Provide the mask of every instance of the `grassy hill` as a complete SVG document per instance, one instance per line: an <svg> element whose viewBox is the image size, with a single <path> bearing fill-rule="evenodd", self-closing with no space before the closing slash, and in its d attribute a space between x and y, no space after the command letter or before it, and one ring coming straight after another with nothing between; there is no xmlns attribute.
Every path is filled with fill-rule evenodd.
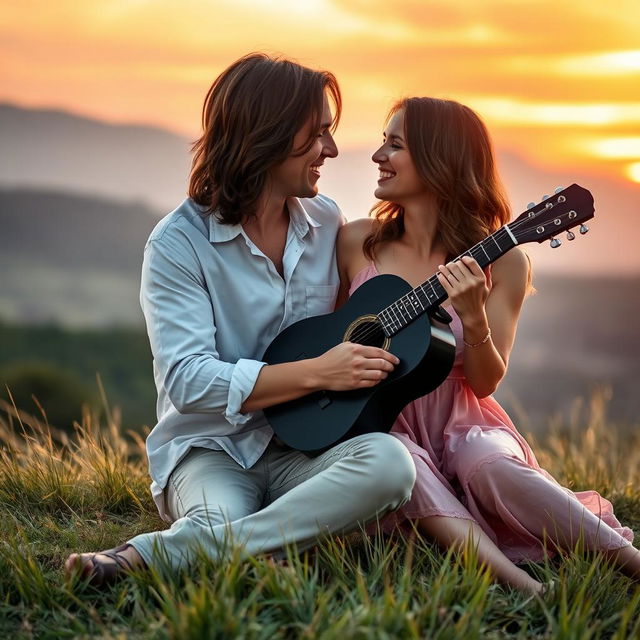
<svg viewBox="0 0 640 640"><path fill-rule="evenodd" d="M138 533L165 527L151 502L142 441L124 440L116 419L101 425L86 415L82 432L64 445L54 445L46 429L34 419L4 405L0 420L0 547L0 638L154 638L184 640L206 638L288 639L301 638L324 640L454 638L624 639L640 637L640 586L612 569L601 555L572 550L545 564L525 566L540 580L556 579L557 589L542 598L528 597L493 583L470 549L463 554L441 552L428 539L368 538L356 534L322 542L315 551L298 556L291 552L287 567L263 557L241 558L233 552L221 563L202 558L192 571L173 574L166 572L137 573L102 594L76 581L66 584L60 568L69 552L109 548ZM620 520L640 534L640 439L638 429L624 437L608 422L602 398L595 398L589 416L538 438L533 444L540 461L561 483L574 489L595 488L611 499Z"/></svg>
<svg viewBox="0 0 640 640"><path fill-rule="evenodd" d="M121 411L125 428L140 432L144 424L152 427L155 423L155 409L156 393L153 380L152 363L147 336L143 330L130 328L67 330L56 326L22 327L0 323L0 398L9 399L5 386L8 385L19 408L31 413L38 412L32 393L47 412L49 422L57 428L70 429L73 421L81 419L83 403L98 410L102 405L97 377L99 377L111 405ZM61 397L65 401L59 406ZM71 389L79 392L70 394Z"/></svg>

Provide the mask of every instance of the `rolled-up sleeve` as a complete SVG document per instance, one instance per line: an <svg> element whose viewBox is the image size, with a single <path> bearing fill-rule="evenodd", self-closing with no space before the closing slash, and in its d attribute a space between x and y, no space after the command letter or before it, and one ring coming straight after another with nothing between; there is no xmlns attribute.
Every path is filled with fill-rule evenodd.
<svg viewBox="0 0 640 640"><path fill-rule="evenodd" d="M169 238L166 234L147 243L143 263L141 289L141 302L156 368L169 399L179 413L221 413L230 425L239 426L247 422L252 414L241 414L240 407L253 390L261 368L267 363L242 358L234 363L221 361L216 346L215 314L196 252L185 235L172 234Z"/></svg>

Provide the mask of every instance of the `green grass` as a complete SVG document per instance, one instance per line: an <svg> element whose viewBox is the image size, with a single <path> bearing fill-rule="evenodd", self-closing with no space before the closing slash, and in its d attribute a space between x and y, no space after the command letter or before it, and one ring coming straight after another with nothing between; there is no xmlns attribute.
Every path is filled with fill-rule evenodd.
<svg viewBox="0 0 640 640"><path fill-rule="evenodd" d="M134 433L122 434L115 418L106 411L108 424L99 425L94 415L85 414L74 438L49 428L36 419L3 404L0 431L0 638L238 638L275 640L281 638L337 639L364 638L640 638L640 586L612 569L599 554L568 553L545 564L527 567L539 580L557 579L558 589L543 599L529 597L494 583L469 548L465 554L444 553L422 538L348 536L324 540L314 551L298 556L291 550L287 567L263 557L243 559L232 549L223 563L201 557L191 572L173 573L162 569L133 575L102 594L81 583L66 584L60 567L70 552L109 548L138 533L164 527L151 500L142 438ZM576 411L567 425L556 420L547 433L533 444L541 464L562 483L576 490L594 488L612 500L619 518L640 534L640 434L608 423L604 394L595 394L586 410Z"/></svg>

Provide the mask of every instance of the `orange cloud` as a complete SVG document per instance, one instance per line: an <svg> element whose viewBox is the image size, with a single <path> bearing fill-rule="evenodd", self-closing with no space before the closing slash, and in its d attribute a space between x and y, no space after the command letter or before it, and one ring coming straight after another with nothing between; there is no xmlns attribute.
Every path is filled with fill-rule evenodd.
<svg viewBox="0 0 640 640"><path fill-rule="evenodd" d="M285 53L315 68L330 68L339 77L345 98L345 112L337 140L346 148L372 144L379 134L386 111L394 100L405 95L435 95L466 101L486 118L499 145L516 148L532 157L588 163L601 156L581 141L633 136L640 127L640 4L635 0L617 0L614 11L609 4L548 0L516 4L503 0L429 0L307 0L297 3L268 0L146 0L43 3L37 0L0 0L0 98L28 104L57 106L111 120L141 121L165 126L196 135L203 96L214 77L235 58L254 49Z"/></svg>

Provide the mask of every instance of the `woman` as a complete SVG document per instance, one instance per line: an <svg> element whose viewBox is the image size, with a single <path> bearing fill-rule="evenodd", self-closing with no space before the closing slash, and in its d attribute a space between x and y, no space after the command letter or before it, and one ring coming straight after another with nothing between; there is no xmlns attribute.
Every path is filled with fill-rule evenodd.
<svg viewBox="0 0 640 640"><path fill-rule="evenodd" d="M406 518L416 522L418 530L444 546L462 546L471 536L480 557L498 579L527 592L540 592L544 587L514 563L541 560L547 547L571 548L582 533L586 548L604 550L615 563L640 578L640 553L629 544L634 534L615 519L610 503L592 491L575 494L563 488L539 466L532 451L492 395L506 371L521 307L530 285L530 265L525 253L517 247L496 261L485 273L473 259L451 260L509 221L509 206L496 172L493 152L486 127L472 110L456 102L426 98L408 98L395 105L389 117L383 144L372 156L380 171L373 218L356 220L340 229L337 248L341 283L338 306L363 282L383 272L398 275L415 287L435 272L449 297L452 330L456 339L456 359L452 372L440 387L405 407L391 432L408 447L416 464L417 479L411 500L385 520L385 527Z"/></svg>

